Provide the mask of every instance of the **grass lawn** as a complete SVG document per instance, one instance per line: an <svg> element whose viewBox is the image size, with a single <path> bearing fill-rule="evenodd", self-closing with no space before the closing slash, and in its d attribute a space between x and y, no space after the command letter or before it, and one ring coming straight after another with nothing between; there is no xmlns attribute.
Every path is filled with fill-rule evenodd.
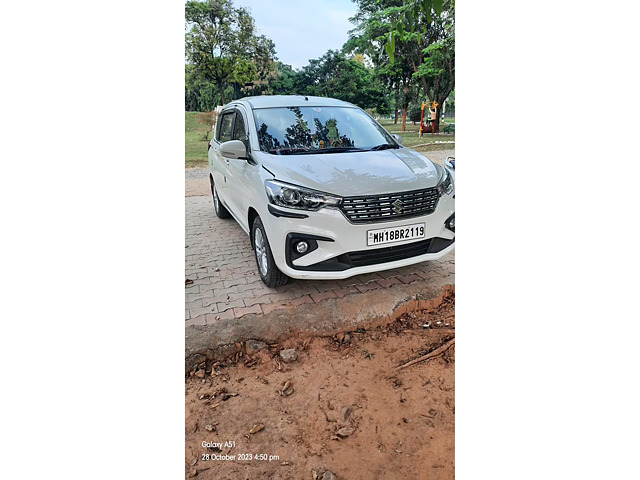
<svg viewBox="0 0 640 480"><path fill-rule="evenodd" d="M207 156L207 151L208 141L204 139L207 127L197 122L196 117L196 112L185 112L185 168L206 168L208 163ZM423 134L422 138L418 137L419 128L419 124L407 121L406 126L406 131L401 134L401 119L395 125L392 120L385 119L380 122L383 127L391 133L397 133L403 137L404 145L422 151L454 149L456 144L447 144L425 145L439 141L455 141L455 134ZM442 131L447 123L441 123L440 127ZM211 139L211 133L209 133L209 139Z"/></svg>
<svg viewBox="0 0 640 480"><path fill-rule="evenodd" d="M388 132L398 134L403 138L405 146L416 149L420 151L443 150L455 149L455 144L445 143L446 144L425 145L444 141L451 142L455 142L455 133L448 134L444 133L444 128L448 122L440 123L440 129L442 133L436 134L424 133L421 139L419 136L419 125L418 121L414 126L413 122L406 120L406 132L401 132L403 120L399 119L396 125L392 119L384 119L379 122Z"/></svg>
<svg viewBox="0 0 640 480"><path fill-rule="evenodd" d="M185 112L185 168L191 168L196 167L203 168L207 167L208 161L207 152L208 142L205 138L206 129L207 127L197 122L196 117L197 112ZM211 139L213 134L209 133L209 139Z"/></svg>

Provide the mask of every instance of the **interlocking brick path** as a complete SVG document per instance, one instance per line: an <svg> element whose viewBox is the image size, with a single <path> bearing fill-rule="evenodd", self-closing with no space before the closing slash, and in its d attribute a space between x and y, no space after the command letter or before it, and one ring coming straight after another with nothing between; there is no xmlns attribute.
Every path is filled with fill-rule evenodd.
<svg viewBox="0 0 640 480"><path fill-rule="evenodd" d="M269 313L281 307L320 302L332 298L339 298L372 290L388 288L394 285L434 281L454 284L454 251L447 255L443 259L376 273L360 275L343 280L328 280L318 281L290 279L286 285L274 289L266 287L260 279L249 238L233 219L222 220L215 215L211 195L185 197L186 207L185 274L193 283L185 287L185 315L186 325L210 325L221 319L242 317L247 314Z"/></svg>

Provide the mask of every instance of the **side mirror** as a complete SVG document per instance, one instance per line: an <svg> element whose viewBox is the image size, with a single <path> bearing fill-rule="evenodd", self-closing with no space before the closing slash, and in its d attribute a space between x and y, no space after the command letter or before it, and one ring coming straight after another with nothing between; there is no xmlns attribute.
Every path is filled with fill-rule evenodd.
<svg viewBox="0 0 640 480"><path fill-rule="evenodd" d="M455 157L452 157L448 156L445 161L445 165L450 168L454 170L455 170Z"/></svg>
<svg viewBox="0 0 640 480"><path fill-rule="evenodd" d="M397 134L392 134L392 136L397 143L402 146L404 146L404 144L403 137Z"/></svg>
<svg viewBox="0 0 640 480"><path fill-rule="evenodd" d="M226 158L248 160L247 148L243 142L239 140L232 140L222 144L219 150L221 155Z"/></svg>

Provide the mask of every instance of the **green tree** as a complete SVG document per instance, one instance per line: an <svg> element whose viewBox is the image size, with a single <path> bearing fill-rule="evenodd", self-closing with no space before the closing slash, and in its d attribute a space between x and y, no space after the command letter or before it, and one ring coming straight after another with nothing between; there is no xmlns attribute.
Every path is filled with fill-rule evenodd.
<svg viewBox="0 0 640 480"><path fill-rule="evenodd" d="M448 98L455 86L455 27L451 26L450 31L444 39L431 45L423 50L424 60L417 70L414 76L420 79L424 86L429 99L438 103L436 120L434 123L434 131L438 133L443 102Z"/></svg>
<svg viewBox="0 0 640 480"><path fill-rule="evenodd" d="M454 6L453 1L446 0L442 2L434 2L437 8L430 10L419 9L415 11L408 9L407 4L396 12L400 19L397 23L392 22L390 36L392 41L384 46L389 55L391 45L395 53L408 61L413 69L413 78L419 82L428 100L437 102L436 117L434 124L434 132L438 132L442 106L444 101L455 86L455 39ZM391 52L389 60L394 61L395 57Z"/></svg>
<svg viewBox="0 0 640 480"><path fill-rule="evenodd" d="M432 19L442 14L444 5L446 0L408 0L403 2L399 11L400 15L393 21L392 26L387 38L387 42L385 46L392 61L394 60L396 35L403 35L405 31L414 32L422 30L423 34L427 34L426 29L420 19L426 19L427 24L431 23ZM455 4L455 0L448 0L452 9ZM375 0L365 0L369 2L380 3Z"/></svg>
<svg viewBox="0 0 640 480"><path fill-rule="evenodd" d="M188 0L185 5L186 34L185 38L186 60L192 67L192 75L199 80L217 85L221 103L225 103L225 87L234 81L242 85L247 82L259 78L265 68L268 69L275 55L275 49L272 41L263 36L256 36L254 20L245 8L234 8L230 0Z"/></svg>
<svg viewBox="0 0 640 480"><path fill-rule="evenodd" d="M350 38L345 47L349 51L365 54L374 66L375 75L380 78L385 90L394 99L396 124L399 117L399 109L402 109L402 130L405 130L406 118L408 111L408 105L412 102L421 102L420 93L414 86L415 82L414 75L415 71L411 59L421 54L421 46L412 38L399 38L395 43L394 47L397 54L392 59L385 47L388 37L392 30L394 23L402 17L404 9L402 0L355 0L358 6L358 13L349 20L356 26L349 32Z"/></svg>
<svg viewBox="0 0 640 480"><path fill-rule="evenodd" d="M299 73L296 89L302 94L330 97L340 99L354 104L364 108L374 108L380 113L386 113L389 109L388 101L379 79L374 75L373 71L354 59L347 58L343 53L335 50L329 50L321 58L311 60Z"/></svg>
<svg viewBox="0 0 640 480"><path fill-rule="evenodd" d="M299 94L301 87L301 77L300 73L296 71L289 65L284 64L280 62L277 62L276 68L272 78L269 80L267 93L274 94Z"/></svg>

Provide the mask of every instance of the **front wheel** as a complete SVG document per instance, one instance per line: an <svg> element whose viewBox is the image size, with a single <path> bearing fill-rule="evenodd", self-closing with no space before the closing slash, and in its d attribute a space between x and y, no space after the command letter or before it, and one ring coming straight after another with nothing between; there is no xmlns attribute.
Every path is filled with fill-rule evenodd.
<svg viewBox="0 0 640 480"><path fill-rule="evenodd" d="M273 288L286 284L289 278L278 269L275 263L267 238L263 225L259 217L256 217L252 225L251 232L251 237L259 273L266 286Z"/></svg>
<svg viewBox="0 0 640 480"><path fill-rule="evenodd" d="M230 213L228 211L220 201L212 176L210 176L211 192L212 190L213 201L216 214L219 218L225 219L230 217Z"/></svg>

